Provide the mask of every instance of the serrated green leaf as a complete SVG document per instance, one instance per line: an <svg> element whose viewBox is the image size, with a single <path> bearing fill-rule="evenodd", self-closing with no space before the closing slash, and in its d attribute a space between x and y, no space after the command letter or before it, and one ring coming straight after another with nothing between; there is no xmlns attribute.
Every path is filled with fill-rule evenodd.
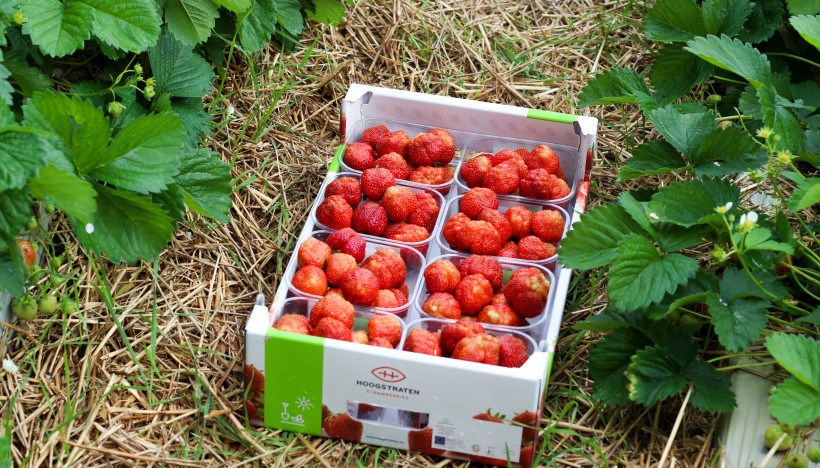
<svg viewBox="0 0 820 468"><path fill-rule="evenodd" d="M193 52L191 48L184 45L166 33L162 34L156 46L149 49L149 59L156 83L155 88L157 95L169 92L170 96L200 98L211 91L211 81L213 77L213 71L205 59Z"/></svg>
<svg viewBox="0 0 820 468"><path fill-rule="evenodd" d="M816 48L820 50L820 16L810 16L804 15L791 17L789 21L798 33L808 42Z"/></svg>
<svg viewBox="0 0 820 468"><path fill-rule="evenodd" d="M338 0L313 0L314 8L313 10L307 9L308 17L313 20L324 24L337 25L344 21L345 13L344 5Z"/></svg>
<svg viewBox="0 0 820 468"><path fill-rule="evenodd" d="M141 194L154 193L164 190L180 171L180 153L184 136L184 129L180 120L171 113L153 114L138 118L121 129L107 149L103 165L92 172L93 176L119 188L133 191Z"/></svg>
<svg viewBox="0 0 820 468"><path fill-rule="evenodd" d="M735 396L731 390L731 383L728 378L719 372L706 362L698 359L693 361L691 365L687 367L686 372L693 385L693 390L690 401L693 406L703 411L712 412L724 412L729 411L736 406Z"/></svg>
<svg viewBox="0 0 820 468"><path fill-rule="evenodd" d="M0 250L0 291L5 292L15 297L21 297L25 292L25 271L23 267L18 267L7 252ZM5 433L10 436L10 432ZM11 468L10 461L8 467Z"/></svg>
<svg viewBox="0 0 820 468"><path fill-rule="evenodd" d="M152 201L162 207L165 212L169 214L172 228L175 229L178 224L184 220L186 207L185 206L183 190L176 184L170 184L167 189L158 193L152 194Z"/></svg>
<svg viewBox="0 0 820 468"><path fill-rule="evenodd" d="M804 149L805 140L801 124L790 108L790 103L779 95L769 86L760 86L755 89L758 96L763 124L769 128L776 134L780 136L779 140L775 142L775 149L781 149L786 148L798 152Z"/></svg>
<svg viewBox="0 0 820 468"><path fill-rule="evenodd" d="M182 43L191 47L208 39L215 24L215 19L219 16L217 8L211 0L166 0L164 11L168 29L174 37Z"/></svg>
<svg viewBox="0 0 820 468"><path fill-rule="evenodd" d="M36 175L38 169L43 163L44 148L39 137L35 134L15 131L1 131L0 136L0 191L11 189L19 189L25 186L30 178Z"/></svg>
<svg viewBox="0 0 820 468"><path fill-rule="evenodd" d="M744 247L749 250L769 250L783 252L791 255L794 251L794 248L788 244L778 242L772 239L772 232L766 228L758 227L747 233L744 242Z"/></svg>
<svg viewBox="0 0 820 468"><path fill-rule="evenodd" d="M795 322L802 323L808 323L814 325L820 325L820 304L814 308L814 310L808 315L800 318Z"/></svg>
<svg viewBox="0 0 820 468"><path fill-rule="evenodd" d="M651 68L650 81L660 96L664 98L662 103L670 102L690 92L694 86L708 79L714 67L693 54L683 49L683 44L669 44L660 49ZM687 73L681 73L681 70L687 70Z"/></svg>
<svg viewBox="0 0 820 468"><path fill-rule="evenodd" d="M820 13L820 0L787 0L789 11L792 15L815 15Z"/></svg>
<svg viewBox="0 0 820 468"><path fill-rule="evenodd" d="M0 242L8 244L15 242L16 237L29 220L31 216L31 212L30 207L32 202L30 192L27 186L22 188L0 191Z"/></svg>
<svg viewBox="0 0 820 468"><path fill-rule="evenodd" d="M782 0L755 0L753 8L748 17L743 30L740 31L739 38L744 42L759 43L771 37L782 22L785 12L783 5Z"/></svg>
<svg viewBox="0 0 820 468"><path fill-rule="evenodd" d="M90 9L94 18L92 24L92 33L102 41L107 44L118 49L135 52L140 52L155 43L160 33L160 27L161 21L155 3L151 0L126 0L120 1L100 0L77 0L77 3L84 5Z"/></svg>
<svg viewBox="0 0 820 468"><path fill-rule="evenodd" d="M716 129L716 115L711 111L690 113L684 112L672 106L667 106L648 113L647 116L659 132L671 145L685 156L691 157L696 154L704 138Z"/></svg>
<svg viewBox="0 0 820 468"><path fill-rule="evenodd" d="M710 35L706 37L697 37L687 42L686 49L716 66L730 71L743 77L756 87L772 82L772 71L766 56L750 45L724 35L720 37Z"/></svg>
<svg viewBox="0 0 820 468"><path fill-rule="evenodd" d="M769 412L779 421L784 424L805 425L813 424L820 416L820 392L813 388L804 384L793 378L788 378L774 388L769 399Z"/></svg>
<svg viewBox="0 0 820 468"><path fill-rule="evenodd" d="M626 373L629 380L629 396L632 401L645 405L652 405L682 391L686 388L687 381L685 376L675 360L665 348L658 346L652 346L640 350L634 355Z"/></svg>
<svg viewBox="0 0 820 468"><path fill-rule="evenodd" d="M135 263L140 259L151 260L155 259L171 239L174 228L168 215L163 209L146 197L96 184L97 198L97 208L92 223L94 232L88 233L85 225L76 221L72 222L75 234L84 246L97 253L103 253L107 258L116 263L121 262Z"/></svg>
<svg viewBox="0 0 820 468"><path fill-rule="evenodd" d="M766 338L766 347L775 360L798 380L804 384L816 390L820 390L820 342L804 335L794 335L783 333L775 333Z"/></svg>
<svg viewBox="0 0 820 468"><path fill-rule="evenodd" d="M624 329L608 335L599 341L590 351L589 373L593 381L594 397L604 403L624 406L629 403L628 381L625 372L631 363L632 356L639 350L653 344L646 336L634 329Z"/></svg>
<svg viewBox="0 0 820 468"><path fill-rule="evenodd" d="M209 113L204 110L202 100L195 98L188 98L190 99L175 101L170 109L182 122L185 128L186 137L185 144L189 149L195 149L199 147L204 137L211 133L212 117Z"/></svg>
<svg viewBox="0 0 820 468"><path fill-rule="evenodd" d="M753 4L748 0L705 0L702 8L705 28L709 34L725 34L731 36L738 34L743 28L744 23L751 12L753 8Z"/></svg>
<svg viewBox="0 0 820 468"><path fill-rule="evenodd" d="M175 180L185 195L185 203L193 210L200 214L214 219L220 222L227 222L229 218L228 214L231 207L231 177L230 166L220 161L218 153L205 149L201 149L195 152L189 152L183 155L179 174Z"/></svg>
<svg viewBox="0 0 820 468"><path fill-rule="evenodd" d="M676 149L664 140L655 140L643 143L634 150L632 156L621 169L618 174L618 181L624 181L645 175L656 175L675 171L686 167L687 163Z"/></svg>
<svg viewBox="0 0 820 468"><path fill-rule="evenodd" d="M598 332L605 332L630 328L637 328L637 322L641 319L640 314L626 313L617 310L617 309L609 307L603 311L592 316L588 319L573 326L573 329Z"/></svg>
<svg viewBox="0 0 820 468"><path fill-rule="evenodd" d="M706 293L719 289L719 280L713 273L707 272L700 268L696 273L695 276L675 290L673 294L667 295L662 302L650 308L649 313L649 317L653 320L659 320L681 307L690 304L706 303Z"/></svg>
<svg viewBox="0 0 820 468"><path fill-rule="evenodd" d="M639 202L633 195L628 192L622 192L617 199L619 203L636 223L640 225L643 230L653 235L654 236L655 231L648 217L646 210L646 202Z"/></svg>
<svg viewBox="0 0 820 468"><path fill-rule="evenodd" d="M610 301L619 309L626 311L644 308L663 299L664 295L671 292L696 274L698 267L698 261L680 254L660 255L652 242L642 237L634 236L624 240L607 274L609 281L607 287Z"/></svg>
<svg viewBox="0 0 820 468"><path fill-rule="evenodd" d="M34 198L51 202L58 208L70 216L79 219L83 224L91 221L96 208L95 198L96 194L91 184L86 180L52 165L47 165L40 169L38 176L30 181L30 185Z"/></svg>
<svg viewBox="0 0 820 468"><path fill-rule="evenodd" d="M13 99L12 95L14 90L9 81L11 74L5 63L0 63L0 98L5 104L9 106L13 105ZM0 62L4 62L2 51L0 51Z"/></svg>
<svg viewBox="0 0 820 468"><path fill-rule="evenodd" d="M35 92L48 90L55 85L49 76L42 72L39 68L30 66L25 61L9 60L4 63L8 68L11 80L16 84L22 94L27 97L31 97Z"/></svg>
<svg viewBox="0 0 820 468"><path fill-rule="evenodd" d="M718 207L722 207L729 203L734 204L731 211L737 208L740 194L740 189L729 181L724 180L707 178L701 180L697 179L678 182L666 187L661 188L653 197L649 204L650 212L655 213L659 221L668 221L686 227L713 222L720 219L714 210Z"/></svg>
<svg viewBox="0 0 820 468"><path fill-rule="evenodd" d="M688 228L664 222L655 223L656 239L661 248L665 252L673 252L688 248L700 244L707 236L710 230L705 226L693 226Z"/></svg>
<svg viewBox="0 0 820 468"><path fill-rule="evenodd" d="M770 303L761 299L747 298L741 298L725 302L714 292L707 295L707 302L711 316L711 320L719 339L720 343L730 351L739 352L751 345L759 336L767 321L766 317L767 309Z"/></svg>
<svg viewBox="0 0 820 468"><path fill-rule="evenodd" d="M263 0L270 1L272 5L272 10L277 20L278 24L294 37L298 37L302 33L304 21L301 12L301 5L299 0Z"/></svg>
<svg viewBox="0 0 820 468"><path fill-rule="evenodd" d="M22 28L23 32L29 36L34 44L38 46L44 54L54 57L59 57L70 54L81 47L85 40L89 39L93 16L82 4L71 2L65 4L58 0L20 0L18 4L26 20Z"/></svg>
<svg viewBox="0 0 820 468"><path fill-rule="evenodd" d="M5 103L0 100L0 126L7 127L13 127L18 125L16 121L16 117L13 111Z"/></svg>
<svg viewBox="0 0 820 468"><path fill-rule="evenodd" d="M567 233L566 238L560 243L559 261L568 268L584 270L608 264L615 258L621 243L624 239L641 232L640 226L632 220L628 213L621 206L610 204L593 209L589 213L581 215L580 222L573 225L573 229Z"/></svg>
<svg viewBox="0 0 820 468"><path fill-rule="evenodd" d="M704 137L696 151L692 156L692 160L695 167L695 173L700 176L720 176L759 168L768 161L768 154L751 136L748 132L736 126L722 129L715 129Z"/></svg>
<svg viewBox="0 0 820 468"><path fill-rule="evenodd" d="M238 22L237 28L242 46L247 53L252 53L260 51L265 45L270 38L276 26L276 18L270 1L266 0L253 0L251 6L241 18Z"/></svg>
<svg viewBox="0 0 820 468"><path fill-rule="evenodd" d="M791 93L794 99L802 100L805 105L813 107L820 107L820 89L814 81L804 81L803 82L791 84Z"/></svg>
<svg viewBox="0 0 820 468"><path fill-rule="evenodd" d="M644 18L644 28L648 39L664 42L685 41L695 36L703 36L707 34L700 9L694 0L658 0L655 4L646 14Z"/></svg>
<svg viewBox="0 0 820 468"><path fill-rule="evenodd" d="M213 0L216 4L238 14L245 12L249 8L251 4L251 0Z"/></svg>
<svg viewBox="0 0 820 468"><path fill-rule="evenodd" d="M618 103L638 103L637 96L641 95L651 100L651 91L643 77L633 70L624 68L614 68L603 72L597 75L587 83L578 97L578 108L593 105L602 105Z"/></svg>

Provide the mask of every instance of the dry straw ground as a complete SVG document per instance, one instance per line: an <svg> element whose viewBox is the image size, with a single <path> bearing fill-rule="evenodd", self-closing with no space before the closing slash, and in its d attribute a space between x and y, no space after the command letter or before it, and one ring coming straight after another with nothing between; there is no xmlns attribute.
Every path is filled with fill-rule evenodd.
<svg viewBox="0 0 820 468"><path fill-rule="evenodd" d="M618 65L644 70L651 57L641 42L637 2L586 0L374 0L348 7L346 23L338 27L311 26L294 52L283 53L273 47L249 61L237 54L227 66L227 75L209 101L219 123L209 144L233 164L236 187L231 221L219 227L192 215L155 265L124 266L89 261L58 218L52 225L53 251L71 256L59 273L78 279L72 292L81 306L79 315L8 326L17 332L8 342L7 355L21 366L21 375L4 374L0 386L0 414L11 421L14 463L29 466L233 466L242 465L269 466L462 466L466 463L246 426L242 409L243 327L257 292L271 297L337 144L340 101L350 83L356 82L564 112L591 113L602 119L592 201L611 199L621 188L614 186L615 167L646 132L634 109L610 108L576 109L577 96L592 72ZM655 466L666 444L681 401L650 408L611 409L592 406L586 359L592 339L569 328L604 306L599 276L585 276L573 281L545 412L542 464L565 466ZM683 466L701 466L713 459L716 418L687 410L668 457Z"/></svg>

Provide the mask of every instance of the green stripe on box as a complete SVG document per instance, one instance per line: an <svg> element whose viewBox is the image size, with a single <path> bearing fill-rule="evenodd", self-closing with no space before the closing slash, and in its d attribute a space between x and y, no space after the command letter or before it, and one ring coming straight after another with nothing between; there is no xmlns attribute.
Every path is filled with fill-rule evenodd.
<svg viewBox="0 0 820 468"><path fill-rule="evenodd" d="M271 328L268 332L265 347L265 377L264 418L265 426L314 435L321 435L322 427L322 396L324 339L312 336L286 332Z"/></svg>
<svg viewBox="0 0 820 468"><path fill-rule="evenodd" d="M545 386L549 381L549 379L551 375L551 370L553 362L554 356L554 352L548 352L547 375L546 373L546 375Z"/></svg>
<svg viewBox="0 0 820 468"><path fill-rule="evenodd" d="M339 146L329 166L328 173L335 173L339 172L340 166L340 161L343 155L345 149L345 145L339 145Z"/></svg>
<svg viewBox="0 0 820 468"><path fill-rule="evenodd" d="M567 114L555 112L536 109L528 109L527 117L529 118L560 123L570 124L578 120L578 116L571 114Z"/></svg>

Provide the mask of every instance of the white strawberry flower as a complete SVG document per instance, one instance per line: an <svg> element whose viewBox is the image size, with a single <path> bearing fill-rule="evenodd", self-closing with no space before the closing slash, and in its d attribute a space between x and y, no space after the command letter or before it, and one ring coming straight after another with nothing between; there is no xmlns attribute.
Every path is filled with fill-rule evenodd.
<svg viewBox="0 0 820 468"><path fill-rule="evenodd" d="M733 207L733 203L728 201L725 205L715 208L715 211L720 214L724 214L728 212Z"/></svg>
<svg viewBox="0 0 820 468"><path fill-rule="evenodd" d="M757 213L753 211L749 211L749 212L742 215L739 221L739 223L743 229L747 231L751 231L756 225L758 218Z"/></svg>

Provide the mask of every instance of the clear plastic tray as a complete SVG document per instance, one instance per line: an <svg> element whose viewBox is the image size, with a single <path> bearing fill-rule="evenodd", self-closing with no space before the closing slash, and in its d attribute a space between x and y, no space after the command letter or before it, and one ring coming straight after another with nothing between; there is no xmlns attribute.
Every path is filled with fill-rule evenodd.
<svg viewBox="0 0 820 468"><path fill-rule="evenodd" d="M421 328L434 333L440 332L445 325L456 322L456 320L429 318L424 318L408 323L402 340L396 349L403 350L407 336L412 329L417 328ZM482 324L486 333L496 337L508 335L514 336L520 339L525 343L527 350L527 354L531 356L535 352L540 351L534 340L526 334L519 331L486 324ZM444 357L446 360L451 358Z"/></svg>

